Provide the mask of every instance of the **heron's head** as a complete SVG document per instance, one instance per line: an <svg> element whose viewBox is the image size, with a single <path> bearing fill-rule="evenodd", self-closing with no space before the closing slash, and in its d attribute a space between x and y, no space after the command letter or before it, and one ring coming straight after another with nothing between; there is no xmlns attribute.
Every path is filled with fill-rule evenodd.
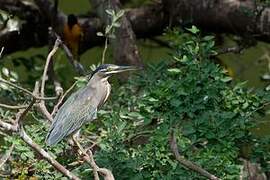
<svg viewBox="0 0 270 180"><path fill-rule="evenodd" d="M91 77L94 77L92 76L97 75L103 78L105 78L109 77L114 74L116 74L122 72L134 70L138 70L141 69L135 66L120 66L112 64L103 64L96 68L97 69L93 72Z"/></svg>
<svg viewBox="0 0 270 180"><path fill-rule="evenodd" d="M67 19L67 23L69 27L70 28L72 28L76 23L77 25L78 21L77 17L73 14L69 14Z"/></svg>

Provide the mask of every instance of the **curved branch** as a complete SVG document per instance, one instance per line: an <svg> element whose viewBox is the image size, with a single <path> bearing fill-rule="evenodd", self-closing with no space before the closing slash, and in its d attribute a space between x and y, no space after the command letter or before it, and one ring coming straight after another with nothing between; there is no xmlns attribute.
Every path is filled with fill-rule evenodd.
<svg viewBox="0 0 270 180"><path fill-rule="evenodd" d="M24 130L23 127L20 127L20 136L25 143L27 144L38 153L47 161L57 170L63 174L67 177L74 180L79 180L79 178L72 173L63 166L57 161L50 156L50 154L43 149L30 138Z"/></svg>
<svg viewBox="0 0 270 180"><path fill-rule="evenodd" d="M186 167L196 172L209 179L214 180L219 180L221 179L212 174L207 171L196 164L186 159L182 156L179 154L179 150L178 149L175 135L173 130L171 130L170 135L169 141L171 149L177 161L179 162Z"/></svg>

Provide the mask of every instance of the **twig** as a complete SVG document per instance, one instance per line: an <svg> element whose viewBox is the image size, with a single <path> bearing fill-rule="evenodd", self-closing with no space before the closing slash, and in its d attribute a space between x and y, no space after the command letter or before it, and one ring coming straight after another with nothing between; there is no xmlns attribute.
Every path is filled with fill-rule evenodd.
<svg viewBox="0 0 270 180"><path fill-rule="evenodd" d="M88 152L90 153L87 153L74 136L72 138L74 142L75 142L79 149L82 153L84 155L83 157L84 161L85 161L92 167L94 175L94 179L97 180L99 180L98 172L99 173L103 176L105 180L114 180L114 177L111 171L105 168L99 168L97 164L96 164L94 159L93 156L92 152L89 148Z"/></svg>
<svg viewBox="0 0 270 180"><path fill-rule="evenodd" d="M79 180L79 178L72 173L63 166L57 161L50 156L50 154L49 154L37 144L30 138L24 130L23 127L20 127L20 136L25 143L27 144L38 153L47 161L57 170L63 174L67 177L74 180Z"/></svg>
<svg viewBox="0 0 270 180"><path fill-rule="evenodd" d="M108 39L106 36L105 43L105 44L102 55L102 63L103 65L105 61L105 57L108 45Z"/></svg>
<svg viewBox="0 0 270 180"><path fill-rule="evenodd" d="M94 160L93 157L91 150L89 150L90 154L89 152L90 155L87 154L87 153L80 144L74 136L72 138L73 140L76 144L80 151L83 153L84 157L83 156L84 160L85 160L89 163L93 170L94 178L95 180L99 180L98 169L99 169Z"/></svg>
<svg viewBox="0 0 270 180"><path fill-rule="evenodd" d="M170 142L170 147L177 161L178 161L183 165L188 168L211 180L220 180L220 178L216 177L217 176L211 174L204 169L199 166L196 164L186 159L182 156L179 153L178 146L177 148L176 138L173 130L172 129L170 133L169 144Z"/></svg>
<svg viewBox="0 0 270 180"><path fill-rule="evenodd" d="M64 96L61 96L59 100L56 105L55 105L51 114L52 118L57 111L60 105L69 92L75 87L77 82L73 83L73 85L62 95Z"/></svg>
<svg viewBox="0 0 270 180"><path fill-rule="evenodd" d="M52 116L51 115L47 109L44 103L40 103L36 106L38 107L40 111L48 121L52 122L53 120Z"/></svg>
<svg viewBox="0 0 270 180"><path fill-rule="evenodd" d="M4 50L4 47L2 47L0 51L0 58L2 58L2 54Z"/></svg>
<svg viewBox="0 0 270 180"><path fill-rule="evenodd" d="M35 95L30 91L26 89L11 82L4 79L0 78L0 82L7 84L19 90L20 90L25 93L29 95L38 100L53 100L57 98L55 97L40 97Z"/></svg>
<svg viewBox="0 0 270 180"><path fill-rule="evenodd" d="M33 98L29 105L24 109L20 110L17 114L16 116L15 125L19 125L21 120L23 120L23 119L30 110L35 103L36 101L37 100Z"/></svg>
<svg viewBox="0 0 270 180"><path fill-rule="evenodd" d="M2 157L0 160L0 170L1 168L6 162L10 157L15 145L14 142Z"/></svg>
<svg viewBox="0 0 270 180"><path fill-rule="evenodd" d="M41 102L37 104L37 107L47 120L49 120L49 122L52 122L53 120L52 116L50 114L45 105L46 104ZM39 88L39 83L38 80L35 84L34 93L37 94L38 94Z"/></svg>
<svg viewBox="0 0 270 180"><path fill-rule="evenodd" d="M56 39L55 43L53 48L48 55L46 61L43 73L41 85L41 97L44 97L44 93L46 78L47 73L48 69L48 67L53 56L57 51L59 47L60 43L61 45L61 41L60 39Z"/></svg>
<svg viewBox="0 0 270 180"><path fill-rule="evenodd" d="M1 120L0 121L0 126L3 130L8 131L16 132L17 130L17 126L7 123Z"/></svg>
<svg viewBox="0 0 270 180"><path fill-rule="evenodd" d="M217 52L217 56L218 55L229 53L237 53L238 54L242 52L245 48L246 47L240 46L235 46L233 47L229 47L221 49Z"/></svg>
<svg viewBox="0 0 270 180"><path fill-rule="evenodd" d="M82 65L77 61L75 59L73 55L69 49L63 41L61 41L61 47L64 51L70 63L80 75L84 75L85 73L85 71ZM61 39L61 37L55 32L53 33L54 35L57 39Z"/></svg>
<svg viewBox="0 0 270 180"><path fill-rule="evenodd" d="M11 105L3 104L0 103L0 107L10 109L12 110L23 109L27 107L27 105L19 105L15 106Z"/></svg>

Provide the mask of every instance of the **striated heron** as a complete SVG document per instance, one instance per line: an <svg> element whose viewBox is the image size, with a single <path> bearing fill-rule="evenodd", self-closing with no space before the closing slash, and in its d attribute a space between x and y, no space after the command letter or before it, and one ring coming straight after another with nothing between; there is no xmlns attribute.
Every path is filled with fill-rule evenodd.
<svg viewBox="0 0 270 180"><path fill-rule="evenodd" d="M62 139L75 133L80 129L83 124L91 121L97 118L97 112L100 107L105 103L110 94L111 88L108 79L111 75L122 72L132 70L136 70L139 68L132 66L119 66L111 64L105 64L98 67L89 77L89 81L86 86L80 89L69 97L61 107L54 118L51 126L47 135L46 141L48 145L53 145L57 143L62 140Z"/></svg>

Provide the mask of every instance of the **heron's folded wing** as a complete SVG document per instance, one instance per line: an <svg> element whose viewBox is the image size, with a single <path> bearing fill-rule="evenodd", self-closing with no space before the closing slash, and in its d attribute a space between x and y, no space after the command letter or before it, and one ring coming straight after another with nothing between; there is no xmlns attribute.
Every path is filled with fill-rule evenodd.
<svg viewBox="0 0 270 180"><path fill-rule="evenodd" d="M76 131L87 121L94 119L96 116L97 111L97 107L94 106L89 103L90 99L88 98L82 99L77 97L78 93L75 93L67 100L59 110L54 119L53 123L50 128L50 130L47 136L47 145L51 145L55 144L61 140L65 137L71 134Z"/></svg>

